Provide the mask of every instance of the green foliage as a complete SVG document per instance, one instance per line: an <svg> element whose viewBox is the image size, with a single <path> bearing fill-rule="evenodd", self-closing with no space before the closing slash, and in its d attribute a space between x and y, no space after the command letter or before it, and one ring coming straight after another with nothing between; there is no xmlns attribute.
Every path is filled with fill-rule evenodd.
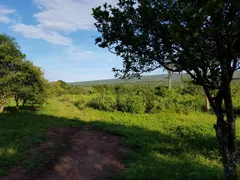
<svg viewBox="0 0 240 180"><path fill-rule="evenodd" d="M190 78L184 78L186 79L182 79L183 84L183 88L182 93L186 94L195 95L204 95L204 92L202 87L194 84L191 80Z"/></svg>
<svg viewBox="0 0 240 180"><path fill-rule="evenodd" d="M53 97L60 96L66 94L78 95L79 94L86 95L90 95L94 93L95 89L92 87L82 87L68 84L65 82L61 80L59 80L55 82L50 82L48 85L48 92L49 96Z"/></svg>
<svg viewBox="0 0 240 180"><path fill-rule="evenodd" d="M13 90L13 94L15 97L15 100L17 100L16 98L18 98L23 101L24 105L28 104L35 105L42 105L46 100L47 95L46 92L46 87L47 81L44 79L42 70L38 67L34 66L30 61L23 61L23 69L21 72L22 80L14 84L17 84L16 88Z"/></svg>
<svg viewBox="0 0 240 180"><path fill-rule="evenodd" d="M87 104L85 100L84 102L84 99L79 99L81 100L74 101L73 103L77 108L81 110L85 108Z"/></svg>
<svg viewBox="0 0 240 180"><path fill-rule="evenodd" d="M63 88L61 88L60 84L56 82L51 82L46 86L48 86L47 90L47 94L51 97L54 97L63 95L65 92Z"/></svg>
<svg viewBox="0 0 240 180"><path fill-rule="evenodd" d="M34 66L31 62L25 59L25 55L21 53L20 49L15 39L5 35L0 35L0 65L1 63L0 72L0 87L1 85L0 94L1 101L0 108L0 112L2 111L7 99L14 96L16 102L17 108L19 105L19 101L21 100L25 103L30 102L35 105L38 104L42 104L44 101L46 80L43 78L43 74L42 70L38 67Z"/></svg>
<svg viewBox="0 0 240 180"><path fill-rule="evenodd" d="M72 102L78 109L82 110L87 107L87 106L89 102L86 100L87 99L81 96L79 97L75 100Z"/></svg>
<svg viewBox="0 0 240 180"><path fill-rule="evenodd" d="M161 110L165 110L164 109L159 97L153 94L150 94L145 97L145 101L146 105L145 110L146 113L157 113L163 111Z"/></svg>
<svg viewBox="0 0 240 180"><path fill-rule="evenodd" d="M155 93L157 96L164 97L168 94L168 90L167 87L162 86L158 86L156 87L155 88L156 93L155 91Z"/></svg>
<svg viewBox="0 0 240 180"><path fill-rule="evenodd" d="M119 111L133 113L144 113L145 111L145 104L143 98L141 96L135 95L129 96L125 95L121 95L117 97L117 110Z"/></svg>
<svg viewBox="0 0 240 180"><path fill-rule="evenodd" d="M180 113L184 113L188 114L189 112L202 111L204 104L205 99L201 89L197 91L193 95L180 87L176 86L170 91L164 86L156 86L155 84L145 85L137 84L139 85L106 85L94 86L94 93L90 94L80 93L75 95L68 93L68 90L63 91L68 94L66 94L59 96L58 99L62 101L66 101L82 109L86 107L90 107L96 109L109 111L113 111L117 110L122 112L137 113L158 113L164 111L168 111ZM192 85L195 90L199 87Z"/></svg>
<svg viewBox="0 0 240 180"><path fill-rule="evenodd" d="M101 35L94 40L99 47L109 49L123 59L123 69L114 69L116 75L124 78L140 76L143 72L150 72L158 68L164 67L165 69L179 72L184 71L189 74L196 84L213 89L219 89L222 79L227 74L231 80L233 74L239 67L239 60L240 54L239 47L240 41L238 37L239 33L240 15L239 11L240 5L238 1L233 2L229 1L201 1L197 2L179 1L171 1L165 0L160 2L156 1L125 0L119 2L116 6L106 3L102 6L97 7L93 9L93 16L96 20L95 26ZM237 39L229 42L225 39ZM233 59L232 53L235 55Z"/></svg>
<svg viewBox="0 0 240 180"><path fill-rule="evenodd" d="M21 74L20 76L22 60L25 56L21 52L18 45L14 39L6 35L4 35L0 34L0 65L1 63L0 70L0 113L2 112L7 100L11 95L12 97L12 90L16 88L17 84L15 84L16 80L22 79Z"/></svg>
<svg viewBox="0 0 240 180"><path fill-rule="evenodd" d="M115 110L116 108L116 98L114 96L110 95L103 95L105 96L99 95L99 96L95 98L94 97L90 103L89 101L89 106L95 109L97 109L107 111L111 111L111 112Z"/></svg>

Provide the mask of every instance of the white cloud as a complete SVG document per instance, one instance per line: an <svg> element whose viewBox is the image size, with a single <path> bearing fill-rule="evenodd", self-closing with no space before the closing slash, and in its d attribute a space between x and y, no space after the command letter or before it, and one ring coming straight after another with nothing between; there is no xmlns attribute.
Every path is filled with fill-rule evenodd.
<svg viewBox="0 0 240 180"><path fill-rule="evenodd" d="M11 19L10 20L9 15L14 13L16 11L13 9L8 8L4 6L1 6L0 4L0 23L5 23L6 24L10 23Z"/></svg>
<svg viewBox="0 0 240 180"><path fill-rule="evenodd" d="M101 50L103 51L95 51L87 50L85 47L81 46L80 46L71 45L67 47L64 53L65 53L66 56L71 58L72 60L79 61L87 61L92 60L90 61L100 60L105 62L106 63L115 62L119 60L120 58L116 56L117 55L111 53L107 51Z"/></svg>
<svg viewBox="0 0 240 180"><path fill-rule="evenodd" d="M71 59L75 59L76 60L80 59L84 60L95 59L97 57L99 57L99 54L94 52L94 51L85 50L82 48L78 46L72 46L74 45L70 46L67 48L65 54L66 52L66 55L71 57Z"/></svg>
<svg viewBox="0 0 240 180"><path fill-rule="evenodd" d="M91 14L92 14L92 8L104 4L107 0L34 0L35 4L39 7L40 7L41 12L38 13L34 15L38 22L40 27L44 29L49 30L67 32L71 32L79 30L84 30L93 28L93 25L95 21ZM112 4L116 4L117 0L108 0L108 2L108 3Z"/></svg>
<svg viewBox="0 0 240 180"><path fill-rule="evenodd" d="M11 28L15 31L21 33L27 38L42 39L50 43L55 44L63 44L65 45L70 43L69 38L66 37L66 34L80 30L87 30L94 29L93 25L95 21L91 14L92 14L92 8L104 4L107 0L33 0L34 4L39 8L39 12L32 16L36 19L37 25L32 26L34 25L16 24ZM116 4L117 0L108 0L109 4ZM61 35L62 32L65 35Z"/></svg>
<svg viewBox="0 0 240 180"><path fill-rule="evenodd" d="M39 27L28 25L30 26L23 24L16 24L11 27L15 32L19 32L23 34L25 37L29 38L38 39L42 39L48 42L53 44L66 45L70 45L72 41L67 37L63 36L56 32L46 32L40 28L37 28Z"/></svg>

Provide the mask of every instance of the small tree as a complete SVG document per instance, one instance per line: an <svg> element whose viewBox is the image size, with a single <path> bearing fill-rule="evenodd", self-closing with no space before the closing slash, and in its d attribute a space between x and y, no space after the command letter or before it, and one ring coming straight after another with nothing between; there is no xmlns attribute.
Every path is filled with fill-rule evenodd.
<svg viewBox="0 0 240 180"><path fill-rule="evenodd" d="M22 54L18 45L14 39L6 35L1 35L0 33L0 113L2 112L6 104L7 100L11 95L12 94L12 90L15 86L14 79L17 79L19 74L17 72L19 69L21 62L21 60L26 56Z"/></svg>
<svg viewBox="0 0 240 180"><path fill-rule="evenodd" d="M24 105L29 101L34 104L41 104L44 102L45 96L45 87L46 81L43 77L43 73L39 67L32 65L34 64L29 61L26 60L22 61L18 70L18 78L13 79L14 81L14 88L12 89L12 93L14 97L16 104L17 110L19 107L19 101L23 99Z"/></svg>
<svg viewBox="0 0 240 180"><path fill-rule="evenodd" d="M0 114L4 108L9 97L14 97L16 103L16 107L19 108L19 100L21 99L25 101L29 100L40 103L40 99L43 100L44 88L45 80L42 73L41 69L35 66L29 61L25 60L25 55L21 53L20 48L14 38L8 37L10 36L0 34Z"/></svg>
<svg viewBox="0 0 240 180"><path fill-rule="evenodd" d="M216 134L219 144L225 172L226 179L237 180L236 170L237 162L237 150L235 130L235 118L233 108L230 85L235 71L240 68L240 64L239 60L240 56L240 1L223 0L193 1L176 0L174 1L164 0L160 1L144 0L120 0L116 6L112 6L107 4L93 9L93 16L98 21L94 24L102 36L96 38L96 42L100 47L109 49L110 51L123 58L123 69L113 69L117 75L123 78L130 77L139 76L143 73L152 71L158 68L163 67L171 71L185 71L191 76L195 83L203 87L217 118L217 122L215 126ZM171 63L172 67L168 67Z"/></svg>

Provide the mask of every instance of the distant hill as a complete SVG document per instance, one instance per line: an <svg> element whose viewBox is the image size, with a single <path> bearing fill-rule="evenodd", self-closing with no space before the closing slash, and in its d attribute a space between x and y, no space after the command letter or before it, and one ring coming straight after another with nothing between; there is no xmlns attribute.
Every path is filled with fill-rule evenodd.
<svg viewBox="0 0 240 180"><path fill-rule="evenodd" d="M168 75L166 74L160 74L158 75L150 75L142 76L139 80L138 78L128 79L115 79L97 80L91 81L73 82L68 84L70 84L80 86L90 86L94 85L111 84L143 84L156 83L160 84L167 85L168 79ZM181 75L179 74L173 74L172 77L172 84L176 84L181 82ZM236 78L240 79L240 71L236 71L234 75L234 78ZM188 76L185 74L183 74L183 77L185 78Z"/></svg>
<svg viewBox="0 0 240 180"><path fill-rule="evenodd" d="M162 74L158 75L150 75L142 76L139 80L138 78L128 79L113 79L101 80L89 81L77 82L69 83L69 84L81 86L101 85L104 84L135 84L144 83L142 84L150 83L154 83L167 84L168 80L168 75L166 74ZM180 74L173 74L172 76L172 80L173 84L181 82L181 78ZM186 76L185 74L184 76Z"/></svg>

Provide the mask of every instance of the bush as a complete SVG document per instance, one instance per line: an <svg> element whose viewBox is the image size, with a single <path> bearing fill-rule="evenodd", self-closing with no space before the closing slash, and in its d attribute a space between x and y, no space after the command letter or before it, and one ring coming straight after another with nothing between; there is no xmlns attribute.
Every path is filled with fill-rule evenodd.
<svg viewBox="0 0 240 180"><path fill-rule="evenodd" d="M146 95L145 98L145 104L146 104L145 108L145 112L148 113L156 113L161 112L159 111L163 108L161 107L162 103L160 102L160 98L157 96L153 94L148 94L150 95Z"/></svg>
<svg viewBox="0 0 240 180"><path fill-rule="evenodd" d="M165 86L141 85L100 85L93 88L86 87L86 89L78 87L79 93L78 95L69 94L65 94L57 98L61 101L69 102L73 104L80 109L83 109L87 106L96 109L107 111L113 111L117 110L122 112L135 113L158 113L162 111L168 111L187 114L192 111L202 110L205 100L204 95L195 92L196 88L195 86L193 90L193 95L180 87L174 87L170 92ZM83 95L84 90L90 90L94 88L94 95L86 94L88 95ZM237 88L233 89L234 95L238 96ZM199 91L203 91L200 88ZM93 97L97 97L93 99Z"/></svg>
<svg viewBox="0 0 240 180"><path fill-rule="evenodd" d="M116 100L114 96L109 95L105 95L103 96L99 96L95 98L92 99L92 101L90 101L88 105L93 108L96 109L107 111L111 111L111 112L115 110L116 110Z"/></svg>
<svg viewBox="0 0 240 180"><path fill-rule="evenodd" d="M82 110L87 106L88 102L87 100L80 96L79 98L78 96L78 99L72 101L72 102L78 109Z"/></svg>
<svg viewBox="0 0 240 180"><path fill-rule="evenodd" d="M169 91L164 87L158 87L154 90L156 90L155 95L149 94L147 94L145 98L146 106L146 113L156 113L162 111L169 111L188 114L190 111L194 111L201 110L203 106L204 102L203 96L197 95L194 96L189 94L183 94L179 93L181 92L180 88L175 88L170 91Z"/></svg>
<svg viewBox="0 0 240 180"><path fill-rule="evenodd" d="M67 95L63 95L59 97L58 96L58 100L64 102L71 102L71 98Z"/></svg>
<svg viewBox="0 0 240 180"><path fill-rule="evenodd" d="M135 113L144 113L145 111L145 104L143 98L140 96L135 95L131 96L126 96L127 95L123 96L118 96L117 101L117 110L124 112Z"/></svg>
<svg viewBox="0 0 240 180"><path fill-rule="evenodd" d="M168 96L167 95L169 92L168 88L164 86L159 86L155 87L155 95L162 97Z"/></svg>
<svg viewBox="0 0 240 180"><path fill-rule="evenodd" d="M204 95L204 91L202 87L194 84L190 79L185 79L187 80L183 80L183 84L184 88L182 90L182 94L189 94L194 96L195 95Z"/></svg>

